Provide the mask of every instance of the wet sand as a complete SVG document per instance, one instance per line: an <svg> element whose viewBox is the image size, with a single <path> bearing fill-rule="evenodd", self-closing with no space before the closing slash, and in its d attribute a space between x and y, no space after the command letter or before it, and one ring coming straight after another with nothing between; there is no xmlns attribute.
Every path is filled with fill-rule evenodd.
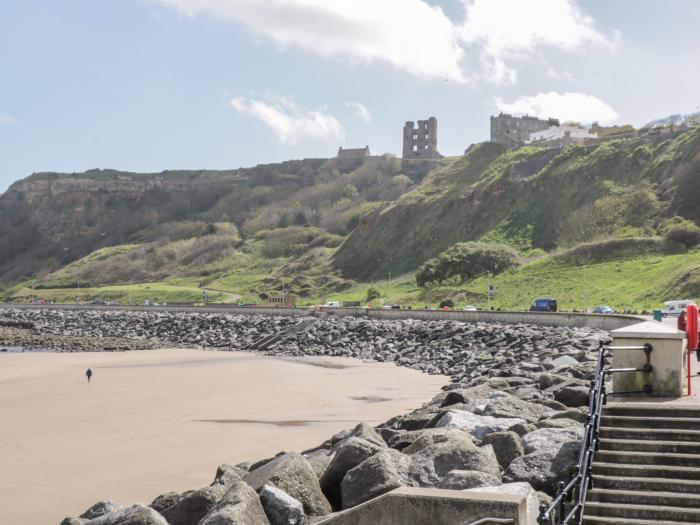
<svg viewBox="0 0 700 525"><path fill-rule="evenodd" d="M432 397L448 379L442 376L430 376L389 363L367 363L345 358L279 359L244 353L213 352L181 349L114 353L0 353L0 524L57 525L66 515L77 515L99 499L111 498L122 504L147 503L160 493L198 488L210 484L218 464L262 459L283 450L298 451L317 445L331 435L362 420L375 424L413 409ZM86 383L84 373L89 366L96 372L91 385Z"/></svg>

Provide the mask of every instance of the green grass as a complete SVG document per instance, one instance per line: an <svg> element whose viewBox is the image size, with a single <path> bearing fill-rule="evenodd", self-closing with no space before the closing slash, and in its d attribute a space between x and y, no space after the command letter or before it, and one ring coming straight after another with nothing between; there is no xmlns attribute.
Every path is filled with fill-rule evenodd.
<svg viewBox="0 0 700 525"><path fill-rule="evenodd" d="M416 286L412 273L367 283L358 283L341 292L334 293L322 288L310 296L297 300L300 305L320 304L327 301L358 301L364 306L369 286L378 289L382 298L371 304L398 303L415 308L437 306L442 299L452 298L459 309L468 304L487 309L492 307L507 310L525 310L535 297L556 297L561 310L580 310L600 304L608 305L618 310L642 311L657 308L666 300L700 297L700 251L695 251L674 255L647 255L580 266L572 266L551 257L546 257L491 279L480 278L468 283L454 283L422 289ZM130 296L132 304L143 303L144 298L156 302L198 302L201 298L200 277L172 278L165 282L96 287L78 290L74 288L34 290L29 286L17 287L9 293L14 300L27 301L36 296L55 302L73 302L78 295L85 301L92 299L113 300L126 303ZM237 269L203 278L210 302L260 302L257 291L268 286L273 269L270 261L257 265L253 254L238 254ZM489 281L495 286L495 297L490 303L486 297Z"/></svg>

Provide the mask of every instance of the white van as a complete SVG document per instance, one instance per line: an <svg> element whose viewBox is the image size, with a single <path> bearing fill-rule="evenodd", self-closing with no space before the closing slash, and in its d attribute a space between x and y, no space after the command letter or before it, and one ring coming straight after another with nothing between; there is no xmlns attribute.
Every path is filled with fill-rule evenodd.
<svg viewBox="0 0 700 525"><path fill-rule="evenodd" d="M330 301L323 305L324 307L335 308L339 308L341 307L341 303L338 301Z"/></svg>
<svg viewBox="0 0 700 525"><path fill-rule="evenodd" d="M680 315L681 312L686 311L688 304L695 304L693 300L677 300L675 301L668 301L664 302L664 307L662 310L662 316L675 316Z"/></svg>

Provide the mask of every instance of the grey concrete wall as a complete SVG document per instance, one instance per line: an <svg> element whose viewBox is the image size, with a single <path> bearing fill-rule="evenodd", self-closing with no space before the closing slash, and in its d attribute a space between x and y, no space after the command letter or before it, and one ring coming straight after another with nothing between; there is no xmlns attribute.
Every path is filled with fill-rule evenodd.
<svg viewBox="0 0 700 525"><path fill-rule="evenodd" d="M569 313L482 311L405 310L353 308L300 308L246 307L219 305L197 306L149 306L137 305L133 306L119 305L38 305L0 304L1 308L89 310L161 311L202 313L203 312L251 315L296 316L313 315L317 312L323 312L335 315L352 316L365 316L375 319L415 319L428 321L441 320L450 320L466 322L478 322L512 324L522 323L545 326L590 327L610 331L647 320L638 316L614 314L613 315Z"/></svg>
<svg viewBox="0 0 700 525"><path fill-rule="evenodd" d="M526 500L524 496L494 493L470 493L451 490L402 487L358 506L317 522L318 525L464 525L481 518L487 517L512 519L514 525L527 525Z"/></svg>

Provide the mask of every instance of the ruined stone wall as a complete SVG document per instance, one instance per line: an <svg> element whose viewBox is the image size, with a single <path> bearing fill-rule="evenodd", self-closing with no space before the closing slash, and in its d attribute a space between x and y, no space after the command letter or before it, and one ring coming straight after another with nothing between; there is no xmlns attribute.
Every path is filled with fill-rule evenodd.
<svg viewBox="0 0 700 525"><path fill-rule="evenodd" d="M433 159L441 157L437 150L437 119L433 117L428 118L430 119L417 121L417 125L412 121L406 121L403 131L403 153L402 157L405 159Z"/></svg>

